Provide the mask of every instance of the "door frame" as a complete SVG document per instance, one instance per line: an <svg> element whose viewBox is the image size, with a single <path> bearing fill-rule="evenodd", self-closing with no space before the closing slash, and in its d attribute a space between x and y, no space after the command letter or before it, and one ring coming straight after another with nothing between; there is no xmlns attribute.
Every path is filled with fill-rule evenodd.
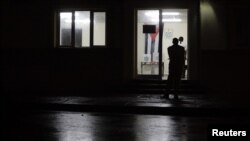
<svg viewBox="0 0 250 141"><path fill-rule="evenodd" d="M188 18L187 25L187 32L188 38L189 36L190 35L189 31L190 25L189 27L190 19L190 8L186 7L187 8L180 7L182 8L172 8L168 7L164 8L160 7L162 8L139 8L135 9L135 26L134 31L135 35L134 39L135 53L135 57L134 59L135 63L134 67L135 77L134 79L139 79L148 80L146 79L152 80L150 79L157 80L163 80L164 71L161 69L160 68L164 67L162 57L163 57L163 47L162 43L163 31L163 25L164 25L162 21L162 13L163 9L187 9L187 20ZM159 29L159 38L158 47L159 57L158 70L158 74L156 75L148 75L138 74L138 69L137 71L138 63L138 48L137 43L138 41L137 36L138 30L137 32L138 26L138 11L141 10L158 10L159 12L159 23L158 21ZM189 42L190 38L189 37L187 43L188 57L189 55ZM187 79L189 79L189 66L186 71L187 71ZM189 58L187 61L187 64L189 64ZM169 64L164 64L164 65L168 65Z"/></svg>

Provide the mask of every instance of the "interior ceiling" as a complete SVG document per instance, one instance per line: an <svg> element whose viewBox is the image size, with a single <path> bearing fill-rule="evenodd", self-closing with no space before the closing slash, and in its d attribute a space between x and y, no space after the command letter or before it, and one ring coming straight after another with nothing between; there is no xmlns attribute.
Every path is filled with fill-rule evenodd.
<svg viewBox="0 0 250 141"><path fill-rule="evenodd" d="M159 10L139 10L138 13L138 22L141 23L152 23L154 22L155 23L159 21L155 21L159 19L159 14L156 14L158 13L157 11ZM169 19L181 19L181 22L187 22L187 9L166 9L162 10L162 13L170 12L179 13L179 15L162 15L162 19L164 20ZM145 13L149 13L147 12L152 12L156 13L153 17L153 15L149 16Z"/></svg>

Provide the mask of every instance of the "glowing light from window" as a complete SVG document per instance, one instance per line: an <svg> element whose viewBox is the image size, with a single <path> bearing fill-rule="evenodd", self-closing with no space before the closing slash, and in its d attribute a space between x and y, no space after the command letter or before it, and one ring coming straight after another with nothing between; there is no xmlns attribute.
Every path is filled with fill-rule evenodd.
<svg viewBox="0 0 250 141"><path fill-rule="evenodd" d="M168 15L177 16L181 14L177 12L176 12L163 12L162 15Z"/></svg>
<svg viewBox="0 0 250 141"><path fill-rule="evenodd" d="M172 19L164 19L161 21L166 22L181 22L183 20L174 18Z"/></svg>
<svg viewBox="0 0 250 141"><path fill-rule="evenodd" d="M66 12L62 13L60 13L60 17L63 18L70 19L72 17L72 13Z"/></svg>
<svg viewBox="0 0 250 141"><path fill-rule="evenodd" d="M155 16L159 16L159 12L157 11L149 11L145 13L146 16L155 17Z"/></svg>
<svg viewBox="0 0 250 141"><path fill-rule="evenodd" d="M82 20L75 20L75 23L84 23L85 24L90 23L90 20L89 19L86 19ZM64 21L67 23L71 23L73 21L68 19Z"/></svg>
<svg viewBox="0 0 250 141"><path fill-rule="evenodd" d="M159 16L159 12L157 11L148 11L150 12L146 12L145 15L151 17ZM162 15L173 16L177 16L181 14L178 12L163 12Z"/></svg>
<svg viewBox="0 0 250 141"><path fill-rule="evenodd" d="M182 22L182 19L174 18L170 18L166 19L162 19L162 22ZM152 19L152 22L159 22L159 20L157 19Z"/></svg>

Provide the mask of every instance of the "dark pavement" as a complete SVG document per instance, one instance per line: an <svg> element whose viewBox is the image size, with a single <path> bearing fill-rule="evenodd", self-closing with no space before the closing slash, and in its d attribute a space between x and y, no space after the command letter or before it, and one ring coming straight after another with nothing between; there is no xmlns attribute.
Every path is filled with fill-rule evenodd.
<svg viewBox="0 0 250 141"><path fill-rule="evenodd" d="M34 97L18 98L13 105L16 105L16 107L24 109L37 110L52 110L69 111L92 112L99 112L122 113L145 114L168 115L198 116L224 116L241 115L248 116L250 109L250 103L247 101L241 101L234 99L230 100L225 98L212 95L203 94L199 94L179 95L179 100L173 100L170 94L170 99L163 98L163 94L132 94L122 95L120 94L118 95L89 96L65 96L43 97Z"/></svg>
<svg viewBox="0 0 250 141"><path fill-rule="evenodd" d="M165 99L162 94L118 94L120 95L87 96L83 97L77 96L32 97L32 96L19 98L12 100L7 100L5 104L3 140L10 141L100 141L114 141L118 140L125 141L208 141L208 127L211 125L225 125L229 126L238 125L250 125L249 117L250 105L247 101L240 101L228 100L222 97L214 96L203 94L196 94L180 95L179 100Z"/></svg>
<svg viewBox="0 0 250 141"><path fill-rule="evenodd" d="M5 141L19 141L17 140L26 141L118 141L116 140L125 141L206 141L208 132L207 131L208 126L212 124L226 124L230 125L235 124L249 124L249 118L243 117L203 117L168 116L158 115L149 115L127 114L94 113L80 112L54 111L41 111L34 113L28 113L20 115L13 115L17 117L17 119L12 121L6 129L9 134L5 134Z"/></svg>

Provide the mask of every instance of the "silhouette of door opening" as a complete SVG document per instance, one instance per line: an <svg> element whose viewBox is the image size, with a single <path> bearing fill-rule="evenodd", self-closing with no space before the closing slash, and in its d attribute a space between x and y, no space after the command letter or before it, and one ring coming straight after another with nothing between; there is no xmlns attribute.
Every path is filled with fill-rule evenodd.
<svg viewBox="0 0 250 141"><path fill-rule="evenodd" d="M142 78L147 78L160 79L165 80L168 76L168 66L169 60L167 51L167 47L172 46L172 40L174 37L178 38L183 36L183 41L179 42L179 44L185 47L186 53L186 58L184 71L183 75L183 79L187 79L188 69L188 9L160 9L158 10L137 10L137 14L136 47L136 65L137 63L136 69L137 77Z"/></svg>

